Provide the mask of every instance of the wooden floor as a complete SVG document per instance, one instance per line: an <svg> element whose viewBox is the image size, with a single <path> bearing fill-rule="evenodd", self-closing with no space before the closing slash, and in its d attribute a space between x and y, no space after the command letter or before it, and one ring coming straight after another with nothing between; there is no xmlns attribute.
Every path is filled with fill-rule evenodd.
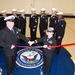
<svg viewBox="0 0 75 75"><path fill-rule="evenodd" d="M73 43L75 42L75 18L65 18L65 19L67 23L65 34L65 36L64 36L62 44ZM69 52L72 56L73 61L75 62L75 46L71 46L69 47L65 47ZM29 18L27 18L27 24L26 33L26 37L30 37L30 33L29 26L28 21L29 23ZM39 27L38 25L37 32L37 37L40 37L39 32Z"/></svg>
<svg viewBox="0 0 75 75"><path fill-rule="evenodd" d="M71 19L67 18L65 19L67 23L67 25L65 35L62 43L75 43L75 19L73 18L69 18ZM75 46L71 46L69 47L65 47L71 54L74 61L75 63Z"/></svg>

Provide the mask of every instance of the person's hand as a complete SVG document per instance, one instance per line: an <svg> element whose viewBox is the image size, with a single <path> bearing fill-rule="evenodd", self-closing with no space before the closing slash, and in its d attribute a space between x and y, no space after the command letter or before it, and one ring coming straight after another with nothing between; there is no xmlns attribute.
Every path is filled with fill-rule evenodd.
<svg viewBox="0 0 75 75"><path fill-rule="evenodd" d="M58 36L58 39L61 39L61 36Z"/></svg>
<svg viewBox="0 0 75 75"><path fill-rule="evenodd" d="M43 48L47 48L47 45L44 45Z"/></svg>
<svg viewBox="0 0 75 75"><path fill-rule="evenodd" d="M46 32L46 30L43 31Z"/></svg>
<svg viewBox="0 0 75 75"><path fill-rule="evenodd" d="M15 47L15 45L13 45L12 44L11 49L14 49Z"/></svg>
<svg viewBox="0 0 75 75"><path fill-rule="evenodd" d="M29 46L30 46L35 43L33 42L35 41L30 41L28 42Z"/></svg>
<svg viewBox="0 0 75 75"><path fill-rule="evenodd" d="M51 48L50 49L51 46L50 46L46 48L50 50Z"/></svg>
<svg viewBox="0 0 75 75"><path fill-rule="evenodd" d="M19 32L21 32L21 29L18 29Z"/></svg>
<svg viewBox="0 0 75 75"><path fill-rule="evenodd" d="M36 29L33 29L33 33L35 30Z"/></svg>

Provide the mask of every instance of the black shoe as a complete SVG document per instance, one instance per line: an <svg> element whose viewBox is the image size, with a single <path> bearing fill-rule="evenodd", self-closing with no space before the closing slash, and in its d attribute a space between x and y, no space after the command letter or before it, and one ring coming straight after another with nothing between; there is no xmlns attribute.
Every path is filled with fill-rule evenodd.
<svg viewBox="0 0 75 75"><path fill-rule="evenodd" d="M45 70L45 68L41 68L41 70Z"/></svg>
<svg viewBox="0 0 75 75"><path fill-rule="evenodd" d="M55 52L55 54L59 54L59 52Z"/></svg>
<svg viewBox="0 0 75 75"><path fill-rule="evenodd" d="M49 72L44 72L44 75L47 75L48 73Z"/></svg>
<svg viewBox="0 0 75 75"><path fill-rule="evenodd" d="M14 75L12 72L11 75Z"/></svg>
<svg viewBox="0 0 75 75"><path fill-rule="evenodd" d="M6 74L9 75L15 75L12 73L10 74Z"/></svg>
<svg viewBox="0 0 75 75"><path fill-rule="evenodd" d="M13 70L17 71L18 69L19 68L13 67Z"/></svg>

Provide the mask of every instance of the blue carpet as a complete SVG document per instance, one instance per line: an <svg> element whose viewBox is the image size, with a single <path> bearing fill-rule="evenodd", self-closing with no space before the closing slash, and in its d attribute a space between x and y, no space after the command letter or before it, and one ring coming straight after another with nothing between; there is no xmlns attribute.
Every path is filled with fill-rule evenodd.
<svg viewBox="0 0 75 75"><path fill-rule="evenodd" d="M52 68L50 73L46 75L74 75L74 64L70 57L72 56L63 48L61 48L60 53L61 54L54 54L54 57L52 63ZM16 75L40 75L40 68L41 66L37 68L33 69L28 69L22 68L16 64L16 66L18 69L18 71L14 71L12 72ZM1 75L7 75L6 72L5 62L5 58L2 50L0 50L0 66L3 70L3 74ZM20 47L18 50L21 49ZM20 45L20 44L19 43L19 45Z"/></svg>

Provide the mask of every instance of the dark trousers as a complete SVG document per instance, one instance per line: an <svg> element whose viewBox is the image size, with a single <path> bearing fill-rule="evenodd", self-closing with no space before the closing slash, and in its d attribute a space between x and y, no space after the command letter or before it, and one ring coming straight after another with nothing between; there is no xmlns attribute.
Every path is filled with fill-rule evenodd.
<svg viewBox="0 0 75 75"><path fill-rule="evenodd" d="M24 35L26 35L26 25L21 28L21 33ZM24 43L24 41L20 39L19 38L20 43Z"/></svg>
<svg viewBox="0 0 75 75"><path fill-rule="evenodd" d="M24 36L26 33L26 25L24 25L21 29L21 32Z"/></svg>
<svg viewBox="0 0 75 75"><path fill-rule="evenodd" d="M57 44L57 45L61 45L62 41L62 37L61 39L56 38ZM58 54L60 52L60 48L62 47L57 48L55 49L55 53Z"/></svg>
<svg viewBox="0 0 75 75"><path fill-rule="evenodd" d="M36 34L37 28L30 27L30 29L31 41L37 40L36 39Z"/></svg>
<svg viewBox="0 0 75 75"><path fill-rule="evenodd" d="M47 34L45 33L43 28L41 27L39 27L40 32L40 36L41 38L45 35Z"/></svg>
<svg viewBox="0 0 75 75"><path fill-rule="evenodd" d="M13 67L15 66L16 56L16 55L12 56L5 56L6 58L6 62L7 74L10 75L11 75Z"/></svg>
<svg viewBox="0 0 75 75"><path fill-rule="evenodd" d="M44 50L43 53L44 67L47 73L49 73L51 71L51 67L53 56L54 52L49 50Z"/></svg>

